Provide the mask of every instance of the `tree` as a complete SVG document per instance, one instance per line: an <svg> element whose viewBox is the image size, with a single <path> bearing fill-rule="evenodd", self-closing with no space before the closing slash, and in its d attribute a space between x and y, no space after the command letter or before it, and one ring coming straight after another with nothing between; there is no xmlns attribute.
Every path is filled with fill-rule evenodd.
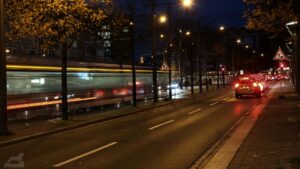
<svg viewBox="0 0 300 169"><path fill-rule="evenodd" d="M292 58L293 65L294 79L294 84L299 94L300 94L300 58L299 60L300 54L300 43L298 35L299 35L300 31L299 21L300 17L300 4L299 0L263 0L265 1L259 0L244 0L244 1L248 8L246 9L245 14L247 18L247 22L246 27L251 30L261 30L265 31L269 33L275 37L282 33L285 29L286 23L293 21L298 21L298 23L295 27L296 36L294 36L295 48L295 52Z"/></svg>
<svg viewBox="0 0 300 169"><path fill-rule="evenodd" d="M79 36L83 32L88 34L92 37L96 35L98 31L105 23L111 13L112 4L110 0L47 0L7 0L6 2L8 30L7 34L8 40L17 41L25 39L41 39L43 47L60 49L62 62L61 68L62 96L62 120L68 120L68 107L67 68L67 53L72 44Z"/></svg>
<svg viewBox="0 0 300 169"><path fill-rule="evenodd" d="M246 27L251 30L263 30L273 34L276 35L280 33L285 30L285 24L290 21L299 19L299 12L296 7L297 6L296 1L297 0L264 0L266 1L258 0L244 0L244 4L245 3L247 7L245 11L245 16L247 19Z"/></svg>

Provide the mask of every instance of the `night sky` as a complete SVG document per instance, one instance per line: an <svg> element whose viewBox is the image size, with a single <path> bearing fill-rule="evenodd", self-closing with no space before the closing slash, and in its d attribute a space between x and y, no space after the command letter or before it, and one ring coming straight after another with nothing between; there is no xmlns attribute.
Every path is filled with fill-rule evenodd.
<svg viewBox="0 0 300 169"><path fill-rule="evenodd" d="M243 13L243 4L242 0L199 0L195 1L199 4L197 9L203 21L203 23L212 26L218 26L222 24L227 27L241 27L243 26L245 21L243 17L242 19Z"/></svg>

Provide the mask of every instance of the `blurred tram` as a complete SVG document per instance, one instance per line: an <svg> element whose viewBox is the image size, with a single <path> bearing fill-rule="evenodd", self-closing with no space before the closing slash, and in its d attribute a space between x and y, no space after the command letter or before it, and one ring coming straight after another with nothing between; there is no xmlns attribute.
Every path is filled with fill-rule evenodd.
<svg viewBox="0 0 300 169"><path fill-rule="evenodd" d="M26 65L7 65L7 82L9 119L20 119L44 115L45 116L56 116L60 114L61 94L61 78L60 67L54 66ZM132 99L132 73L129 65L123 65L121 68L120 65L101 64L96 67L91 67L94 65L84 65L84 67L77 67L70 64L68 68L68 93L69 111L74 112L85 110L95 107L107 105L119 105L126 102L129 103ZM137 98L140 100L152 99L152 72L151 67L137 67L137 79L136 83L137 87ZM158 85L161 90L159 96L162 98L167 97L168 73L167 71L158 71Z"/></svg>

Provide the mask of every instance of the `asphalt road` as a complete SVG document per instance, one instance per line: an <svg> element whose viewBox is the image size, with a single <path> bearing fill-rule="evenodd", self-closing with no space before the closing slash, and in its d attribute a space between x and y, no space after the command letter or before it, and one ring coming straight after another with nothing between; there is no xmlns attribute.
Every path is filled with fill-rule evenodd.
<svg viewBox="0 0 300 169"><path fill-rule="evenodd" d="M6 167L23 167L22 163L16 166L10 165L14 162L7 163L9 159L19 160L24 163L24 168L35 169L43 169L55 167L58 168L68 168L73 169L77 168L106 169L178 169L187 169L214 143L254 105L261 99L251 98L235 99L231 89L213 97L193 101L178 103L157 109L151 110L90 126L54 135L33 140L18 144L0 148L0 167L6 164Z"/></svg>

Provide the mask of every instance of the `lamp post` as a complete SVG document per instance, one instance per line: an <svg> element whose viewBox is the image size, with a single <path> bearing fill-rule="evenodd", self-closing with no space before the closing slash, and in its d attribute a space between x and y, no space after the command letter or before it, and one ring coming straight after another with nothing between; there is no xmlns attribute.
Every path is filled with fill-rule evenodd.
<svg viewBox="0 0 300 169"><path fill-rule="evenodd" d="M0 135L6 134L8 132L7 121L7 90L6 85L7 81L6 76L6 63L5 44L5 34L4 17L5 13L4 4L4 0L1 0L0 3Z"/></svg>
<svg viewBox="0 0 300 169"><path fill-rule="evenodd" d="M153 77L153 101L156 102L158 101L158 96L157 79L157 48L156 44L157 40L157 34L156 30L157 26L157 17L155 7L156 9L156 0L152 0L151 4L152 12L152 48L153 66L153 71L152 69ZM190 8L193 4L193 0L181 0L181 3L184 8ZM167 17L163 17L163 16L159 18L160 20L160 22L165 22L167 21ZM168 6L172 4L168 3L166 5ZM179 4L177 3L171 3L174 4ZM162 36L161 38L163 38Z"/></svg>

